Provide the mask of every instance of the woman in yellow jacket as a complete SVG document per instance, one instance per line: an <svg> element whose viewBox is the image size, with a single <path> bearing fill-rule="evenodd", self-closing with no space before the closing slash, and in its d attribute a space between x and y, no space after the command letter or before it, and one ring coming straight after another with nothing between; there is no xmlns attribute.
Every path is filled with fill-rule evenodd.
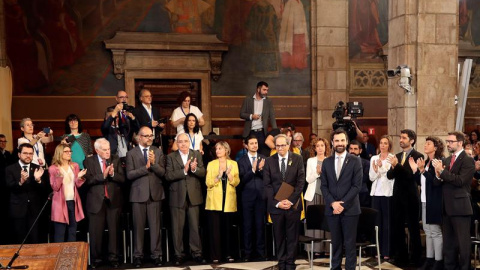
<svg viewBox="0 0 480 270"><path fill-rule="evenodd" d="M208 163L207 169L206 184L207 188L206 209L209 230L210 250L211 259L213 263L218 263L222 255L223 249L226 261L233 262L234 260L230 253L232 249L230 235L230 230L232 227L233 216L237 209L236 186L240 183L239 176L238 166L236 162L230 159L230 146L225 141L220 141L215 146L217 159Z"/></svg>

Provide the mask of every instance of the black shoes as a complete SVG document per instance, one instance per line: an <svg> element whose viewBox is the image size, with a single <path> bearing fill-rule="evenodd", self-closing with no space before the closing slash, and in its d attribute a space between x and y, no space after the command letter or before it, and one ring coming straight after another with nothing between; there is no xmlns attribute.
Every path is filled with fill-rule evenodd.
<svg viewBox="0 0 480 270"><path fill-rule="evenodd" d="M200 255L195 257L194 256L194 261L199 264L205 264L206 262L207 261L203 258L204 257Z"/></svg>
<svg viewBox="0 0 480 270"><path fill-rule="evenodd" d="M235 261L233 257L231 256L227 256L226 259L228 262L233 263Z"/></svg>
<svg viewBox="0 0 480 270"><path fill-rule="evenodd" d="M162 258L160 257L158 257L154 259L154 265L160 267L158 266L162 266L163 262L162 263Z"/></svg>
<svg viewBox="0 0 480 270"><path fill-rule="evenodd" d="M184 261L183 257L179 256L176 256L174 260L174 264L177 266L181 265L185 262Z"/></svg>
<svg viewBox="0 0 480 270"><path fill-rule="evenodd" d="M119 268L119 262L117 261L111 261L110 264L112 267L112 268L116 269Z"/></svg>
<svg viewBox="0 0 480 270"><path fill-rule="evenodd" d="M133 264L135 268L140 268L142 264L142 259L137 257L138 258L134 258L134 262Z"/></svg>

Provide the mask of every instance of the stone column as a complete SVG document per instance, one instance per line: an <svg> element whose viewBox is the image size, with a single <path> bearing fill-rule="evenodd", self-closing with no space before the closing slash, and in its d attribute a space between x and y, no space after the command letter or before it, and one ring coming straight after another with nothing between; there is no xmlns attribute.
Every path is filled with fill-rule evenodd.
<svg viewBox="0 0 480 270"><path fill-rule="evenodd" d="M409 65L413 79L411 84L414 88L414 94L409 94L403 89L398 86L399 77L389 78L388 97L388 134L394 135L394 150L399 152L398 137L402 129L408 128L416 131L418 138L415 148L422 152L426 136L432 135L444 137L450 131L454 129L456 108L454 104L454 96L457 92L458 35L458 0L389 0L389 35L388 68L393 69L400 65Z"/></svg>
<svg viewBox="0 0 480 270"><path fill-rule="evenodd" d="M348 37L348 0L320 0L316 1L312 1L312 62L317 64L312 67L312 124L313 130L321 137L329 138L330 132L334 121L331 117L335 104L341 100L345 102L347 101Z"/></svg>

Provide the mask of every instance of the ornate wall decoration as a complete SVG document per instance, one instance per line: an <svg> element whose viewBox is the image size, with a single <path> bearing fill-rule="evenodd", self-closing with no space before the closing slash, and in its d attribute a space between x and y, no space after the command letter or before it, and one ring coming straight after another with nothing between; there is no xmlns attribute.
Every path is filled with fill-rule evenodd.
<svg viewBox="0 0 480 270"><path fill-rule="evenodd" d="M350 80L349 91L350 95L355 96L386 96L388 88L388 78L386 74L383 63L350 63L350 72L349 76Z"/></svg>

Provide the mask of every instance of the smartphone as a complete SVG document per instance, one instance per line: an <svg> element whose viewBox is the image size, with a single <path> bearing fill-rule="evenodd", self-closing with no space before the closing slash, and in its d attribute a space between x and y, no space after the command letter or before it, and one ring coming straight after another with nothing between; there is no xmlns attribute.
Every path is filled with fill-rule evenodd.
<svg viewBox="0 0 480 270"><path fill-rule="evenodd" d="M51 130L50 127L45 127L44 129L43 127L43 132L48 135L49 134Z"/></svg>

